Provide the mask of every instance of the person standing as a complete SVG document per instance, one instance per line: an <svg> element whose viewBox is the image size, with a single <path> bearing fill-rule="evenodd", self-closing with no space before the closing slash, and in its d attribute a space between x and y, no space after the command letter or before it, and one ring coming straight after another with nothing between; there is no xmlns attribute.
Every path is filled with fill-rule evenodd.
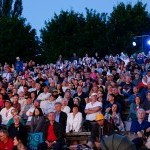
<svg viewBox="0 0 150 150"><path fill-rule="evenodd" d="M16 57L15 70L18 72L16 73L23 72L23 63L20 59L20 57Z"/></svg>

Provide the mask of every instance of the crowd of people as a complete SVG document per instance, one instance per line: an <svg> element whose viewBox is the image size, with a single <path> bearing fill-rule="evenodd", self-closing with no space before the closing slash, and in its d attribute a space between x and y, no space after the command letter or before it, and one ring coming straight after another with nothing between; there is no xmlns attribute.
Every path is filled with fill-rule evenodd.
<svg viewBox="0 0 150 150"><path fill-rule="evenodd" d="M136 57L131 56L131 57L123 53L114 56L112 55L108 55L102 58L96 53L91 58L87 53L84 58L80 58L74 53L70 59L66 60L60 55L56 63L50 64L40 65L32 60L28 62L23 62L18 56L16 59L16 63L13 65L6 63L0 67L0 114L1 118L0 143L0 150L6 149L10 150L14 149L23 150L27 149L27 139L28 133L43 133L43 142L38 144L37 150L45 150L52 147L56 150L61 150L63 145L65 144L64 137L64 133L75 132L80 132L84 131L91 132L91 137L86 144L94 149L101 149L101 141L108 136L113 134L115 131L120 132L127 130L124 121L123 116L126 109L126 102L130 105L127 118L131 123L130 131L138 136L132 141L138 150L142 147L146 136L148 137L150 132L150 54L139 53Z"/></svg>

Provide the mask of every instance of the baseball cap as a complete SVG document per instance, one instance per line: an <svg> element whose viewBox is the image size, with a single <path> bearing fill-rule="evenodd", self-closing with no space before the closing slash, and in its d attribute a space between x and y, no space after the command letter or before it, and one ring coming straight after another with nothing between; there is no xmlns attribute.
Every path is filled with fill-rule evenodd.
<svg viewBox="0 0 150 150"><path fill-rule="evenodd" d="M95 121L96 119L96 121L103 120L104 120L104 115L102 114L97 114L96 117Z"/></svg>

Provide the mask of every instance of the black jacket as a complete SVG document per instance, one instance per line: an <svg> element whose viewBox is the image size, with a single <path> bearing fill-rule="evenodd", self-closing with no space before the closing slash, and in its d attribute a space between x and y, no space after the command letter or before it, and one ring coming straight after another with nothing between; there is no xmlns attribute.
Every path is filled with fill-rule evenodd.
<svg viewBox="0 0 150 150"><path fill-rule="evenodd" d="M92 128L91 137L91 141L93 142L97 141L98 142L99 141L100 143L100 137L107 135L108 136L114 133L114 126L107 121L107 120L104 121L103 132L103 136L100 129L101 128L99 124L97 123L94 124Z"/></svg>
<svg viewBox="0 0 150 150"><path fill-rule="evenodd" d="M21 124L20 123L19 127L15 127L14 122L13 125L12 123L8 129L9 136L13 139L15 136L19 136L21 139L24 145L25 144L27 143L27 131L26 127Z"/></svg>
<svg viewBox="0 0 150 150"><path fill-rule="evenodd" d="M65 112L61 111L60 113L59 122L63 127L63 131L65 134L66 129L67 115Z"/></svg>

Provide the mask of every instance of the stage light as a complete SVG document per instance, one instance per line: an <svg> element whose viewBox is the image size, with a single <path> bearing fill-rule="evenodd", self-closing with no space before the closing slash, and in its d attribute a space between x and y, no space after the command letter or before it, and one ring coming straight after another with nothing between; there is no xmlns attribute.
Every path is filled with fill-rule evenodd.
<svg viewBox="0 0 150 150"><path fill-rule="evenodd" d="M150 38L147 42L148 45L150 45Z"/></svg>
<svg viewBox="0 0 150 150"><path fill-rule="evenodd" d="M132 45L135 46L136 46L136 42L133 42Z"/></svg>

